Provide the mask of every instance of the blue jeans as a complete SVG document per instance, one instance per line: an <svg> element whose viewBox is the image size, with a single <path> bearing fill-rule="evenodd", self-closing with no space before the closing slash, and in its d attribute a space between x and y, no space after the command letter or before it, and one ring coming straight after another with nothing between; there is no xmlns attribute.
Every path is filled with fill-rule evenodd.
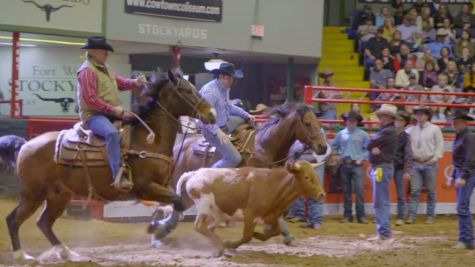
<svg viewBox="0 0 475 267"><path fill-rule="evenodd" d="M363 167L355 164L349 164L343 163L340 170L340 174L341 180L344 199L344 217L351 219L352 217L352 191L353 186L356 197L356 215L359 220L365 216L364 203L364 172Z"/></svg>
<svg viewBox="0 0 475 267"><path fill-rule="evenodd" d="M89 129L95 134L104 138L106 143L107 155L108 162L111 169L113 179L115 178L120 168L121 163L120 152L120 139L118 130L106 116L100 115L94 115L88 120L86 124Z"/></svg>
<svg viewBox="0 0 475 267"><path fill-rule="evenodd" d="M391 237L390 212L389 193L389 189L390 181L394 174L394 168L393 164L380 164L372 167L371 172L371 177L373 185L373 205L376 221L377 235L381 237ZM376 180L375 171L378 167L382 169L382 176L380 181Z"/></svg>
<svg viewBox="0 0 475 267"><path fill-rule="evenodd" d="M470 209L470 203L471 195L475 186L475 172L468 178L464 187L457 188L457 205L458 227L459 235L458 240L463 243L469 246L473 247L473 230L472 215Z"/></svg>
<svg viewBox="0 0 475 267"><path fill-rule="evenodd" d="M396 189L397 199L397 219L404 219L405 203L405 181L403 176L404 174L403 166L395 166L394 171L394 180Z"/></svg>
<svg viewBox="0 0 475 267"><path fill-rule="evenodd" d="M319 200L307 199L307 223L309 226L313 226L316 224L322 225L323 221L324 205L324 199ZM305 218L305 199L302 197L300 197L294 201L289 210L288 215L290 217L295 217L301 219ZM320 182L323 188L324 178L324 172L325 166L323 165L314 169L315 173L318 175Z"/></svg>
<svg viewBox="0 0 475 267"><path fill-rule="evenodd" d="M409 208L408 213L408 217L415 219L419 203L420 193L423 183L425 183L428 192L427 199L427 217L435 217L436 195L435 189L437 177L437 164L430 165L428 164L414 162L414 177L411 178L411 188Z"/></svg>
<svg viewBox="0 0 475 267"><path fill-rule="evenodd" d="M211 134L204 130L203 135L205 138L211 145L215 146L217 151L219 151L221 155L221 159L213 164L211 167L214 168L235 168L240 164L241 160L241 156L233 144L229 142L224 144L221 144L217 136Z"/></svg>

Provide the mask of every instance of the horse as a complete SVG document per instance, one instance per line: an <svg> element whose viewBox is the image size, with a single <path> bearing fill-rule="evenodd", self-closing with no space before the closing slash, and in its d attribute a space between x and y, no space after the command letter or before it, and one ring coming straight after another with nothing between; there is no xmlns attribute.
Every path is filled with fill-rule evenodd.
<svg viewBox="0 0 475 267"><path fill-rule="evenodd" d="M319 154L325 154L328 145L321 130L321 125L312 108L304 104L300 103L287 102L279 106L275 107L266 114L271 118L261 126L257 128L253 147L248 155L243 155L243 159L240 166L269 167L283 166L288 159L292 159L288 155L291 146L297 140L308 146L308 148ZM174 150L174 155L177 155L176 164L172 184L176 186L176 183L183 173L199 169L201 167L208 167L203 165L203 159L195 155L192 148L201 138L201 136L189 137L181 144L176 144ZM285 238L283 242L290 245L293 239L286 228L283 220L280 220L282 233ZM185 209L189 208L194 204L186 194L183 194L183 200L185 204ZM211 165L219 159L219 157L213 157L208 164Z"/></svg>
<svg viewBox="0 0 475 267"><path fill-rule="evenodd" d="M110 185L112 175L108 166L100 167L91 167L89 171L96 198L111 201L129 199L141 199L172 204L174 213L157 224L151 225L149 229L155 230L157 235L164 236L176 227L179 215L183 208L182 200L168 187L172 166L173 145L179 128L178 123L179 116L197 116L204 124L215 123L215 111L205 100L201 98L193 85L179 76L169 73L142 90L139 108L139 117L158 135L151 143L146 141L149 130L143 125L135 123L131 125L131 132L130 151L142 151L139 155L128 155L128 163L133 174L134 188L127 193L117 191ZM62 243L53 232L52 227L57 218L63 213L73 194L84 196L88 196L88 183L84 180L84 169L58 164L54 161L55 145L59 132L47 132L28 141L19 150L16 165L16 169L21 191L19 204L6 218L13 251L13 257L18 260L33 260L34 258L24 252L21 247L18 231L23 222L31 216L44 201L45 206L37 222L38 227L49 241L58 257L64 259L70 259L79 256Z"/></svg>

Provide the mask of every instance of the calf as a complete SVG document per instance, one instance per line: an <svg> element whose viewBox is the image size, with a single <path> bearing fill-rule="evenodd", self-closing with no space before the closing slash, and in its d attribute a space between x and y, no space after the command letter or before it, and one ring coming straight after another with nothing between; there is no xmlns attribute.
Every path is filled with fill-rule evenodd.
<svg viewBox="0 0 475 267"><path fill-rule="evenodd" d="M287 163L285 168L268 169L248 167L233 169L213 169L205 168L183 174L178 181L176 192L180 193L183 183L185 183L186 192L196 204L197 214L195 222L195 230L207 237L218 249L218 255L222 255L225 248L236 248L254 238L264 241L280 233L278 220L283 214L285 209L299 196L314 199L322 198L325 194L314 171L317 166L304 161L299 161L295 163ZM220 237L215 234L214 230L220 222L239 220L244 221L243 235L240 240L223 242ZM266 226L264 233L254 232L255 227L258 222Z"/></svg>

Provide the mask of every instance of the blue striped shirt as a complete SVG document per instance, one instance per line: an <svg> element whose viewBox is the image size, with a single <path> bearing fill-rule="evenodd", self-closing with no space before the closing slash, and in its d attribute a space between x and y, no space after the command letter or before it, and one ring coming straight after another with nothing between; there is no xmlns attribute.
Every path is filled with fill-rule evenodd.
<svg viewBox="0 0 475 267"><path fill-rule="evenodd" d="M337 133L335 138L332 143L332 149L340 154L342 158L350 158L353 160L367 160L370 152L366 149L369 142L369 135L364 131L358 128L354 128L353 130L349 131L347 127Z"/></svg>
<svg viewBox="0 0 475 267"><path fill-rule="evenodd" d="M201 124L203 131L216 135L219 128L226 125L229 119L229 116L238 116L246 120L249 118L249 114L247 112L231 103L229 97L229 89L216 79L214 79L203 86L200 91L201 96L213 107L215 108L217 116L216 119L216 124Z"/></svg>

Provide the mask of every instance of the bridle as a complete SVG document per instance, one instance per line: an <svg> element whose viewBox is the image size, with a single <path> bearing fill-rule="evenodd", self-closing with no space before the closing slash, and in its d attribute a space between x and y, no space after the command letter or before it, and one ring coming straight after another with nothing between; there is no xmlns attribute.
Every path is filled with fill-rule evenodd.
<svg viewBox="0 0 475 267"><path fill-rule="evenodd" d="M319 138L323 140L323 134L321 130L317 130L316 133L312 134L310 132L304 124L302 120L306 113L304 113L300 118L299 123L305 134L305 136L306 140L310 141L314 139L315 138Z"/></svg>

